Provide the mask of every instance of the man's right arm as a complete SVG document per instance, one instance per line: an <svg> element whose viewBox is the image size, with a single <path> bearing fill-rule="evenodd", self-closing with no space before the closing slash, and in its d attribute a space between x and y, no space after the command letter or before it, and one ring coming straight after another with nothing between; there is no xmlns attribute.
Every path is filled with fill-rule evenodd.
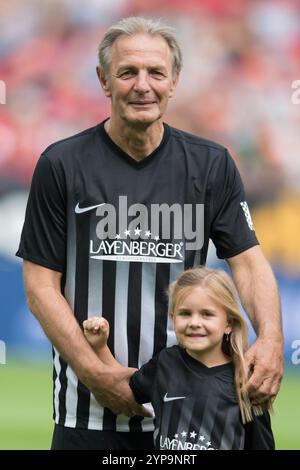
<svg viewBox="0 0 300 470"><path fill-rule="evenodd" d="M85 338L66 300L61 293L61 280L62 274L28 261L24 261L24 281L27 300L29 308L40 323L45 333L53 345L74 371L78 378L94 395L101 405L107 407L116 414L123 413L129 416L137 415L146 416L151 416L144 408L136 403L128 383L129 371L109 367L101 362Z"/></svg>

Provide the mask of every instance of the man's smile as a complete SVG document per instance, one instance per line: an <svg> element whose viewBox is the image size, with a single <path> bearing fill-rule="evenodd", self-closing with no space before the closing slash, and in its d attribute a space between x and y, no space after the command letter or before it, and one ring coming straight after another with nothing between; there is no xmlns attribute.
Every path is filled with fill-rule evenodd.
<svg viewBox="0 0 300 470"><path fill-rule="evenodd" d="M128 103L131 105L136 106L147 106L157 103L154 101L132 101Z"/></svg>

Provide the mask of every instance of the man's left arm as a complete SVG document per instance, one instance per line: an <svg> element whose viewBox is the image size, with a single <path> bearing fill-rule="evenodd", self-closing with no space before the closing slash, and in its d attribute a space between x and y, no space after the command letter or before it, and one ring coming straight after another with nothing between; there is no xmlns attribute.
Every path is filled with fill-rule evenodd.
<svg viewBox="0 0 300 470"><path fill-rule="evenodd" d="M247 365L253 368L253 373L248 383L248 389L253 403L260 403L270 398L274 398L278 392L283 372L283 340L279 294L276 282L271 268L259 246L255 246L239 254L227 259L243 306L256 332L257 338L245 355Z"/></svg>

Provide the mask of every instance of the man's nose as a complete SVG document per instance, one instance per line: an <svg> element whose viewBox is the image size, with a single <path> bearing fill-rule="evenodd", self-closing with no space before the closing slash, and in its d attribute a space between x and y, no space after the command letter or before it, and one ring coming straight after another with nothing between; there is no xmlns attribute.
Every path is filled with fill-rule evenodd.
<svg viewBox="0 0 300 470"><path fill-rule="evenodd" d="M134 90L139 93L145 93L150 90L148 73L144 71L140 71L136 76L134 86Z"/></svg>

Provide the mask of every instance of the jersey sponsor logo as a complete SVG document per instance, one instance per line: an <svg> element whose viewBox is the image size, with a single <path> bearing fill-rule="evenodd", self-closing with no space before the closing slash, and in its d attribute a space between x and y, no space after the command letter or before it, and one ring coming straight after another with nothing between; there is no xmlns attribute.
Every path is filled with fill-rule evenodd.
<svg viewBox="0 0 300 470"><path fill-rule="evenodd" d="M88 211L90 211L101 206L105 204L106 203L102 203L95 205L87 207L80 208L79 205L79 203L78 202L75 208L75 213L78 214L84 213Z"/></svg>
<svg viewBox="0 0 300 470"><path fill-rule="evenodd" d="M163 398L164 403L165 402L169 402L171 401L184 399L186 398L185 396L181 397L168 397L167 394L168 393L166 393Z"/></svg>
<svg viewBox="0 0 300 470"><path fill-rule="evenodd" d="M124 261L165 263L179 263L184 261L184 250L200 250L203 244L204 236L204 204L186 204L182 206L177 203L170 205L164 203L147 206L141 203L135 203L128 206L127 196L119 196L117 208L111 203L106 203L78 209L82 212L96 208L94 224L95 228L95 236L90 239L90 256L94 259Z"/></svg>
<svg viewBox="0 0 300 470"><path fill-rule="evenodd" d="M241 201L240 204L242 208L246 218L247 223L251 231L253 231L255 230L248 205L246 201Z"/></svg>
<svg viewBox="0 0 300 470"><path fill-rule="evenodd" d="M159 446L160 450L217 450L213 446L211 441L205 437L202 433L198 433L194 430L189 432L184 430L176 432L173 437L159 435Z"/></svg>
<svg viewBox="0 0 300 470"><path fill-rule="evenodd" d="M90 255L92 259L123 261L145 262L164 263L179 263L183 262L183 243L169 243L134 241L127 240L123 241L120 240L95 242L91 239L90 244Z"/></svg>

